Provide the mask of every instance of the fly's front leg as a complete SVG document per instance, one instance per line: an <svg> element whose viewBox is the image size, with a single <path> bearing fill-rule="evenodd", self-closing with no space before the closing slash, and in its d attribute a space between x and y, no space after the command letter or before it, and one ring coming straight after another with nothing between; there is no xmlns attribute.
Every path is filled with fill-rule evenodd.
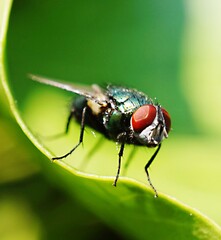
<svg viewBox="0 0 221 240"><path fill-rule="evenodd" d="M66 154L62 156L58 157L55 157L51 159L53 160L59 160L65 158L71 154L71 153L75 151L78 146L83 142L84 131L85 127L85 118L87 107L84 107L82 113L81 125L81 129L80 133L79 140L78 144ZM68 132L70 121L73 115L73 112L71 112L71 114L69 116L68 121L66 127L66 133Z"/></svg>
<svg viewBox="0 0 221 240"><path fill-rule="evenodd" d="M156 190L151 181L148 171L148 169L153 161L157 155L160 149L161 145L160 143L157 149L152 156L148 162L145 166L145 173L146 171L148 181L151 187L154 191L155 193L155 197L158 197L158 194Z"/></svg>
<svg viewBox="0 0 221 240"><path fill-rule="evenodd" d="M121 143L120 152L119 150L118 157L119 155L118 162L118 168L114 183L112 183L114 184L112 185L116 187L118 179L120 174L121 166L121 159L123 156L123 155L125 144L126 133L121 133L120 135L119 133L118 139Z"/></svg>

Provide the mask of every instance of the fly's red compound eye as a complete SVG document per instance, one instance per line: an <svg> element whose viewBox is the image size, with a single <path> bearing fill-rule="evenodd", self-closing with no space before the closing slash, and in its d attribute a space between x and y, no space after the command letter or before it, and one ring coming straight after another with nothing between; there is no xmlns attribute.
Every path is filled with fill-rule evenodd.
<svg viewBox="0 0 221 240"><path fill-rule="evenodd" d="M169 114L166 110L162 108L162 111L166 126L166 129L167 133L170 131L171 127L171 119Z"/></svg>
<svg viewBox="0 0 221 240"><path fill-rule="evenodd" d="M135 132L140 132L148 126L151 125L154 120L156 116L156 108L152 105L144 105L139 108L133 113L131 121L132 127Z"/></svg>

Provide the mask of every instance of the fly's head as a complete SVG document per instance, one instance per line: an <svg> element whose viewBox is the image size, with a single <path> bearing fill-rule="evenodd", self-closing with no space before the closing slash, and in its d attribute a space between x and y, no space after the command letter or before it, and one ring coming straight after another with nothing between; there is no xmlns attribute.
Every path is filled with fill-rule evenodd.
<svg viewBox="0 0 221 240"><path fill-rule="evenodd" d="M169 114L163 107L162 109L160 105L155 105L147 104L140 107L133 113L131 117L130 124L134 138L141 144L150 147L154 147L160 144L161 143L163 139L168 137L168 134L171 128L171 119Z"/></svg>

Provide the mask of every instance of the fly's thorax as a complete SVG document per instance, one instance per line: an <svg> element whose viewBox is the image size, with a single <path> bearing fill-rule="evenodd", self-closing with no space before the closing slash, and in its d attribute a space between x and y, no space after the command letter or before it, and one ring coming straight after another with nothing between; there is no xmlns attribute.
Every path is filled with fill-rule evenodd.
<svg viewBox="0 0 221 240"><path fill-rule="evenodd" d="M154 147L160 144L164 138L167 138L170 130L171 124L170 116L166 110L162 108L158 105L143 105L134 112L131 118L130 122L130 126L132 130L132 133L135 139L143 145L145 145L149 147Z"/></svg>
<svg viewBox="0 0 221 240"><path fill-rule="evenodd" d="M122 115L119 111L115 110L111 110L113 111L106 111L104 118L103 116L104 124L111 138L115 139L120 131L121 133L121 121ZM108 110L110 110L109 108Z"/></svg>
<svg viewBox="0 0 221 240"><path fill-rule="evenodd" d="M107 133L107 134L109 137L111 139L115 141L119 141L119 134L126 133L128 133L129 135L130 129L130 116L128 116L125 114L124 114L116 109L113 109L109 108L107 109L106 110L104 114L103 112L103 123L106 129Z"/></svg>
<svg viewBox="0 0 221 240"><path fill-rule="evenodd" d="M107 89L108 89L107 93L109 97L109 99L111 99L114 105L113 107L123 114L129 115L127 114L132 114L136 109L145 104L152 103L152 99L148 98L147 96L142 93L137 91L137 90L114 86L108 86Z"/></svg>

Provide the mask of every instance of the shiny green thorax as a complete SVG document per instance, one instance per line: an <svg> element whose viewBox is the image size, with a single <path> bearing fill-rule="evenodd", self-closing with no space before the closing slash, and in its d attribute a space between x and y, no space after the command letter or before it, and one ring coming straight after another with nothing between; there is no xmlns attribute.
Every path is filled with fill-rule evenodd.
<svg viewBox="0 0 221 240"><path fill-rule="evenodd" d="M145 104L153 104L153 101L141 92L137 91L137 90L114 86L108 86L107 89L107 94L109 97L109 98L114 100L116 105L117 110L122 113L125 114L133 113L137 108Z"/></svg>

